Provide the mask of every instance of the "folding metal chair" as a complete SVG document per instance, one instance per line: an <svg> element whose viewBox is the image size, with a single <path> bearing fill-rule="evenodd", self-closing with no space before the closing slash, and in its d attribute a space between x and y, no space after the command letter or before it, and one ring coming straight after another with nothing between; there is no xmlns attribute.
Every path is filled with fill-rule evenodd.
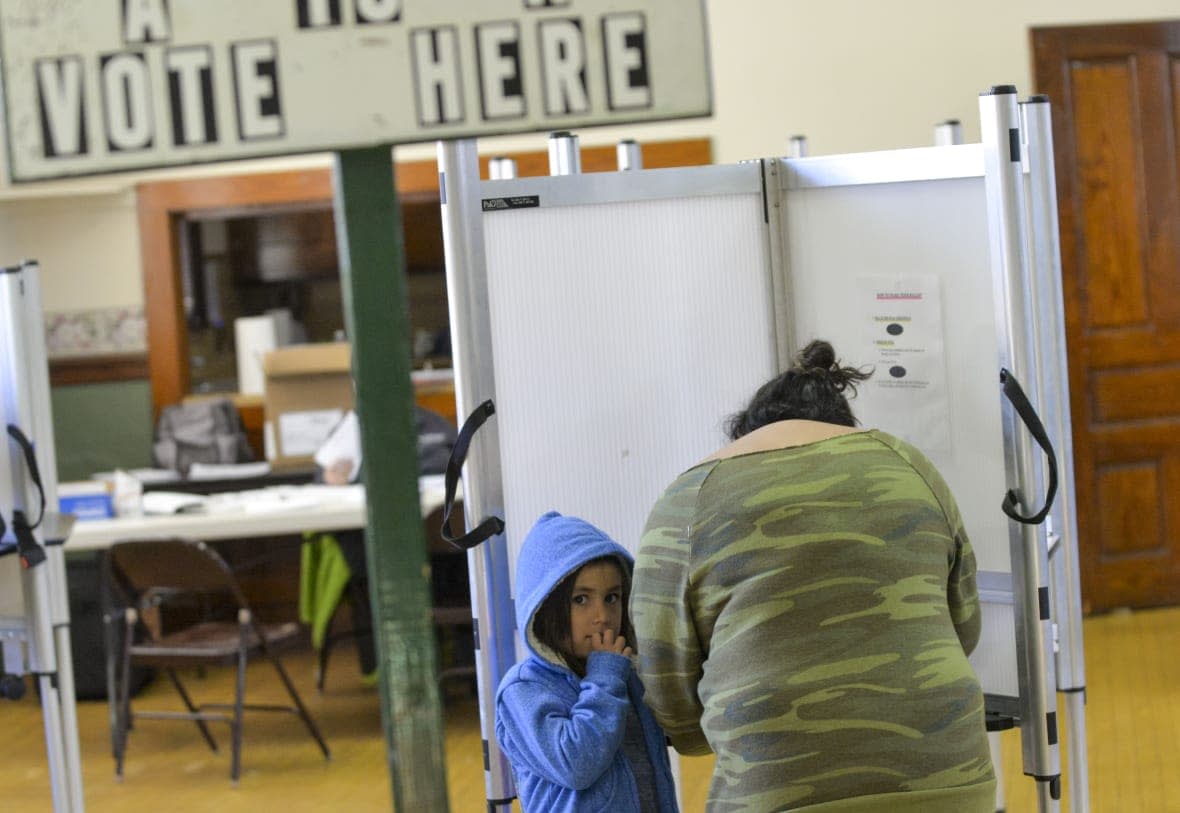
<svg viewBox="0 0 1180 813"><path fill-rule="evenodd" d="M236 784L239 778L243 719L245 710L282 711L298 715L327 759L330 751L275 651L301 639L302 631L299 623L258 624L230 568L216 551L199 541L173 538L115 543L105 554L103 565L104 602L107 632L107 682L116 776L122 777L128 732L137 719L192 719L213 751L219 750L206 722L219 721L230 724L232 739L231 780ZM166 673L188 711L132 711L129 676L135 666L157 667ZM237 670L234 702L196 704L178 676L177 668L206 665L235 665ZM262 705L245 703L247 661L261 655L273 664L291 699L291 705Z"/></svg>

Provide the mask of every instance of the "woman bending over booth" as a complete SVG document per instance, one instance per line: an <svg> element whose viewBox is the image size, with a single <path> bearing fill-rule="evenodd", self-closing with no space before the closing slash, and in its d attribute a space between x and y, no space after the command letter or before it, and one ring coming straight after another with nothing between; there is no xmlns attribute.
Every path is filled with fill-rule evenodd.
<svg viewBox="0 0 1180 813"><path fill-rule="evenodd" d="M996 786L986 737L983 693L967 657L979 639L980 619L973 553L954 498L938 471L916 448L879 430L858 428L845 396L870 374L838 363L831 345L815 340L800 353L794 366L761 387L745 409L729 420L730 444L679 476L660 497L650 514L637 555L630 608L647 702L680 753L717 755L707 809L715 811L992 811Z"/></svg>

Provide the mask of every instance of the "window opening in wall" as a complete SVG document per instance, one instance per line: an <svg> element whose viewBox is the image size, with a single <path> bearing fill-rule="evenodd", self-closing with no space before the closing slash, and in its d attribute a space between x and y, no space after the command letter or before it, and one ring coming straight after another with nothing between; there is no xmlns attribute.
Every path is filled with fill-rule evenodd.
<svg viewBox="0 0 1180 813"><path fill-rule="evenodd" d="M179 221L184 316L189 338L191 392L198 393L236 392L239 388L235 334L236 319L274 314L278 345L344 340L343 304L332 208L321 203L279 209L254 209L194 214ZM432 200L402 201L407 257L407 293L410 316L410 340L415 368L447 368L452 366L440 216L436 196Z"/></svg>

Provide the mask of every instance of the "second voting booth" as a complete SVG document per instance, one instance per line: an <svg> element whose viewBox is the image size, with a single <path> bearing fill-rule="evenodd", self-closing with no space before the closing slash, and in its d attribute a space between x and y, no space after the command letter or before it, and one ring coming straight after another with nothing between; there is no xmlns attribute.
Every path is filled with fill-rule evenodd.
<svg viewBox="0 0 1180 813"><path fill-rule="evenodd" d="M954 490L978 559L985 631L972 660L988 697L989 717L1020 721L1024 771L1036 781L1041 809L1056 809L1061 795L1056 691L1064 693L1070 716L1071 809L1087 810L1082 646L1072 488L1072 464L1048 102L1042 97L1018 105L1014 88L1002 85L980 96L983 143L811 158L775 158L734 165L577 175L576 137L551 136L551 167L569 174L480 182L472 142L439 145L457 393L461 415L492 399L495 415L473 442L464 485L470 526L491 513L504 517L506 532L471 552L473 601L477 617L490 810L511 795L511 777L490 733L495 683L514 659L510 575L522 539L538 515L550 509L586 517L634 551L650 506L673 478L724 443L721 423L813 337L830 340L844 363L876 367L851 404L861 423L904 437L928 454ZM1021 389L1033 408L1017 412Z"/></svg>
<svg viewBox="0 0 1180 813"><path fill-rule="evenodd" d="M63 543L69 535L73 519L57 515L57 479L48 369L45 350L39 265L31 260L0 268L0 568L0 698L19 699L25 692L24 676L34 676L41 703L51 791L55 810L82 811L83 798L70 632L70 619Z"/></svg>

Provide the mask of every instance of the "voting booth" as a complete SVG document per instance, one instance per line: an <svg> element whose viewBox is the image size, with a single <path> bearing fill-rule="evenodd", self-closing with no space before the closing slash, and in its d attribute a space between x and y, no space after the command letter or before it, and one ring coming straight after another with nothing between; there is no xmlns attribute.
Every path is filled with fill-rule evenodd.
<svg viewBox="0 0 1180 813"><path fill-rule="evenodd" d="M540 514L550 509L586 517L634 551L648 512L668 482L724 443L721 423L813 337L830 340L844 364L876 368L851 405L861 423L907 438L931 458L956 494L977 557L984 610L984 636L972 657L994 717L1020 722L1025 772L1037 782L1043 810L1055 808L1061 797L1055 690L1080 701L1082 674L1068 415L1056 235L1047 99L1017 105L1014 87L1002 86L980 96L983 143L848 155L768 159L726 166L579 175L574 161L552 161L552 177L473 181L467 147L440 146L458 393L462 415L487 398L495 404L494 432L474 455L464 485L471 524L500 507L505 522L503 562L485 550L479 597L481 652L511 664L502 642L512 635L509 574L524 536ZM1085 798L1084 718L1080 702L1070 707L1075 797ZM1053 439L1046 453L1001 390L1021 388ZM1047 521L1028 521L1056 490ZM1059 575L1050 591L1050 549Z"/></svg>
<svg viewBox="0 0 1180 813"><path fill-rule="evenodd" d="M23 694L25 675L33 676L40 696L54 809L60 811L82 811L83 801L63 543L69 535L72 520L58 515L56 464L38 266L34 261L0 269L0 424L5 432L0 443L0 641L3 645L4 697L16 698Z"/></svg>

